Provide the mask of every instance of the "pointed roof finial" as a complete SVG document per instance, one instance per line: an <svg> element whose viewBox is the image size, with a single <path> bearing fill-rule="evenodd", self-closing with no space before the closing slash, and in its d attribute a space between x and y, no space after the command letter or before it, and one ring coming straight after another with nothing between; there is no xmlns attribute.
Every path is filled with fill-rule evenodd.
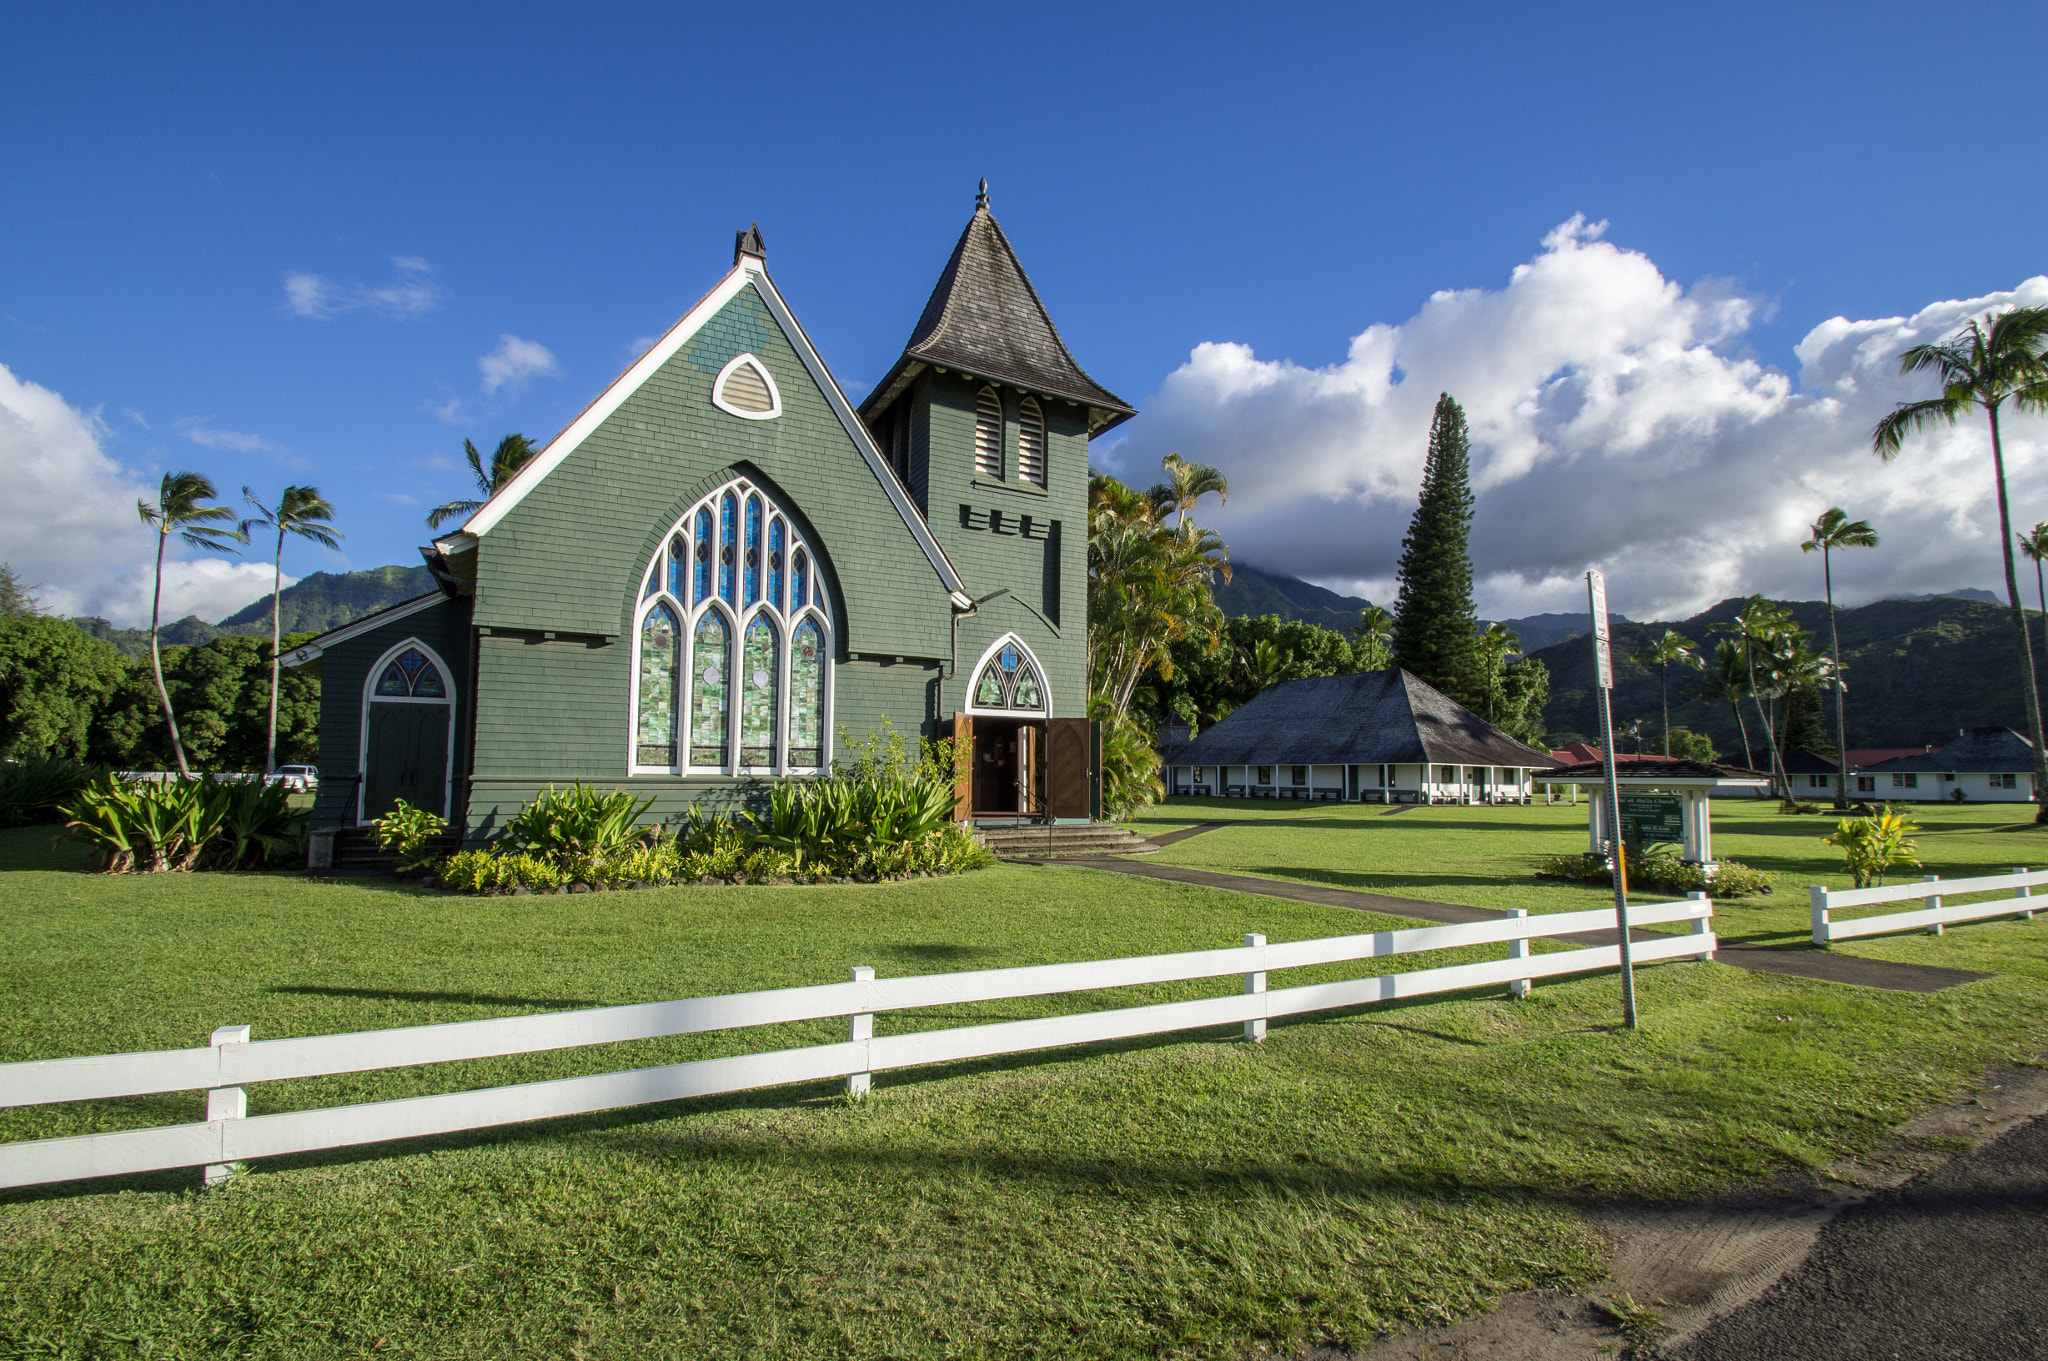
<svg viewBox="0 0 2048 1361"><path fill-rule="evenodd" d="M735 247L734 262L736 266L743 256L752 256L760 260L765 264L765 245L761 236L757 221L748 228L737 232Z"/></svg>
<svg viewBox="0 0 2048 1361"><path fill-rule="evenodd" d="M976 211L985 212L989 210L989 201L988 182L986 178L982 176L979 185L976 202Z"/></svg>

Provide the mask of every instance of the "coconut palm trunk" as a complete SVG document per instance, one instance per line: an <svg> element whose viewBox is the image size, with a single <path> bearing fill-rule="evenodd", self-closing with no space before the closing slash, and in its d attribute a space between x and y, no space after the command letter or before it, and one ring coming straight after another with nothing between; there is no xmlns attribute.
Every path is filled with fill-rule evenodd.
<svg viewBox="0 0 2048 1361"><path fill-rule="evenodd" d="M270 684L265 775L277 770L277 734L281 672L281 660L279 653L281 634L281 560L286 530L280 527L275 551L272 608L272 643L270 663Z"/></svg>
<svg viewBox="0 0 2048 1361"><path fill-rule="evenodd" d="M1999 408L1995 404L1988 407L1999 518L2002 559L2010 611L2020 649L2023 672L2023 691L2033 748L2034 795L2037 806L2036 823L2048 822L2048 751L2044 751L2044 737L2037 678L2028 625L2019 592L2013 548L2008 492L2003 461Z"/></svg>
<svg viewBox="0 0 2048 1361"><path fill-rule="evenodd" d="M169 533L168 529L160 532L155 568L150 635L151 660L154 679L160 702L167 724L173 754L181 776L189 777L190 772L163 673L159 644L160 612L164 555Z"/></svg>
<svg viewBox="0 0 2048 1361"><path fill-rule="evenodd" d="M1849 775L1848 749L1846 743L1845 694L1841 671L1838 623L1832 597L1830 550L1824 546L1823 552L1825 592L1830 626L1830 651L1835 673L1833 688L1835 698L1838 764L1834 804L1838 811L1846 812L1848 807L1847 786Z"/></svg>

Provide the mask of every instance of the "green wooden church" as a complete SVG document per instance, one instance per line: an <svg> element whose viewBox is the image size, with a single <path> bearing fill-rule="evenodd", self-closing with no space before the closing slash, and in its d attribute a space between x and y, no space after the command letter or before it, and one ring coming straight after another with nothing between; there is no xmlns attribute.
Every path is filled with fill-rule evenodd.
<svg viewBox="0 0 2048 1361"><path fill-rule="evenodd" d="M655 796L659 818L746 801L772 781L829 771L843 733L859 737L889 721L900 733L955 738L973 762L957 811L976 820L1088 820L1097 809L1097 760L1086 715L1086 508L1089 440L1136 413L1076 363L988 206L985 181L975 209L897 361L862 404L850 403L769 274L758 228L739 233L731 271L456 531L421 549L441 589L319 636L284 659L322 673L318 827L356 826L403 801L442 812L469 841L483 840L542 788L580 780Z"/></svg>

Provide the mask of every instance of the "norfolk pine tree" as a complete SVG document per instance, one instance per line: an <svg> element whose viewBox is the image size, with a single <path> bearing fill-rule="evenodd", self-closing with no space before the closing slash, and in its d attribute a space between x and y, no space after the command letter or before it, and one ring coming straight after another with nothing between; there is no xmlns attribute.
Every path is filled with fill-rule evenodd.
<svg viewBox="0 0 2048 1361"><path fill-rule="evenodd" d="M1468 542L1475 501L1469 485L1469 441L1463 410L1447 392L1436 404L1419 504L1402 547L1392 649L1396 663L1470 709L1482 708L1486 700L1485 668L1472 593L1473 577Z"/></svg>

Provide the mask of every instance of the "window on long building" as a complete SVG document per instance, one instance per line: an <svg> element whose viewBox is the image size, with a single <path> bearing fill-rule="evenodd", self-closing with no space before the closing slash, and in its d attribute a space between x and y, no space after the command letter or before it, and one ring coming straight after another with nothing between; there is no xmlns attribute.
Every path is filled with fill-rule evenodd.
<svg viewBox="0 0 2048 1361"><path fill-rule="evenodd" d="M633 770L637 773L776 773L816 771L826 766L830 673L830 616L816 556L789 515L762 489L738 480L707 495L670 530L644 576L633 638Z"/></svg>
<svg viewBox="0 0 2048 1361"><path fill-rule="evenodd" d="M994 387L983 387L978 395L974 441L976 473L997 479L1002 479L1004 468L1003 445L1003 416L1000 398Z"/></svg>
<svg viewBox="0 0 2048 1361"><path fill-rule="evenodd" d="M1026 397L1021 404L1019 413L1018 474L1020 480L1042 487L1046 485L1046 428L1041 409L1035 399Z"/></svg>

